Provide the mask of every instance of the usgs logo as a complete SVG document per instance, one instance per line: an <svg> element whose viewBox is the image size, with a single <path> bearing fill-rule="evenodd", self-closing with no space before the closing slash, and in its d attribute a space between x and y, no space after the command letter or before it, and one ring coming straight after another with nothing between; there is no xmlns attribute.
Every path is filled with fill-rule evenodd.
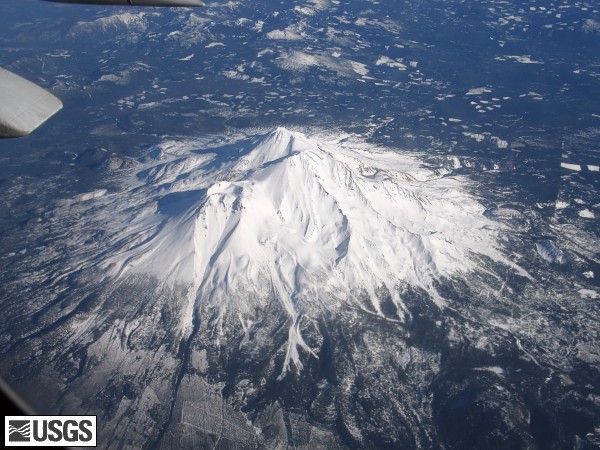
<svg viewBox="0 0 600 450"><path fill-rule="evenodd" d="M96 447L96 416L5 416L5 446L63 446Z"/></svg>

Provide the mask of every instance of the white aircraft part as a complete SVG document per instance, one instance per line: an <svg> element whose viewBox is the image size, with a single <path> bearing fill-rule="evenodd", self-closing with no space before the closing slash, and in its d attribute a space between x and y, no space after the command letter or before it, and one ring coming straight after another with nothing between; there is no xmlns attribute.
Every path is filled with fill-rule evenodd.
<svg viewBox="0 0 600 450"><path fill-rule="evenodd" d="M58 98L39 86L7 70L0 68L0 137L7 138L24 136L29 134L37 128L62 108L62 103Z"/></svg>

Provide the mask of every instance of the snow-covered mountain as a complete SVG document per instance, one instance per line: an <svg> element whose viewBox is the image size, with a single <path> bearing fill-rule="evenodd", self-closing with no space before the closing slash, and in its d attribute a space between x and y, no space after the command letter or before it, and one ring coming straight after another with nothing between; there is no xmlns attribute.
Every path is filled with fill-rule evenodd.
<svg viewBox="0 0 600 450"><path fill-rule="evenodd" d="M403 283L425 290L441 308L446 302L433 286L437 280L459 276L478 269L482 256L509 264L498 250L501 229L483 214L484 208L466 192L464 178L439 175L436 171L424 167L413 157L342 139L319 140L281 127L269 133L207 152L186 149L174 157L164 153L138 174L139 184L115 201L120 210L120 228L112 246L119 249L104 262L113 275L151 274L163 283L187 285L188 305L181 315L181 330L189 328L199 303L211 305L221 317L233 313L239 317L241 327L247 328L253 310L275 296L289 316L289 346L283 376L292 363L301 369L297 346L312 354L296 326L303 317L313 318L340 308L359 308L381 316L393 310L390 319L405 322L408 314L398 287Z"/></svg>
<svg viewBox="0 0 600 450"><path fill-rule="evenodd" d="M477 395L474 412L499 411L493 430L527 422L528 405L521 399L549 377L540 360L559 351L555 340L546 342L543 353L536 349L539 327L550 326L548 321L533 321L548 302L541 284L521 268L520 248L514 245L515 212L507 207L485 209L475 196L478 185L453 170L453 158L427 158L367 144L354 135L278 129L269 132L233 131L225 135L165 140L134 159L99 149L93 160L102 160L110 185L57 202L35 225L46 229L62 245L60 254L41 245L31 259L40 288L23 303L17 282L9 286L13 299L1 340L15 356L10 365L18 373L33 373L26 383L43 383L47 411L72 411L100 416L99 436L107 447L218 448L220 444L245 448L363 448L367 447L438 448L449 432L437 417L454 417L466 395ZM534 373L522 393L508 393L512 371ZM526 425L511 432L519 442L532 442ZM16 384L26 394L28 384Z"/></svg>
<svg viewBox="0 0 600 450"><path fill-rule="evenodd" d="M99 39L99 35L103 38L114 39L115 36L126 36L129 41L136 41L141 36L139 35L147 30L152 19L161 16L156 13L139 12L141 13L122 12L124 13L114 14L90 20L78 22L69 32L69 37L76 39Z"/></svg>

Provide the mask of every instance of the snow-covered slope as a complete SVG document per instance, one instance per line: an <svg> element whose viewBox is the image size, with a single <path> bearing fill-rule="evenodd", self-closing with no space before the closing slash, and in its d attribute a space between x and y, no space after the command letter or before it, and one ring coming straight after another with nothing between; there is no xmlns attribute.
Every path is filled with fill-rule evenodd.
<svg viewBox="0 0 600 450"><path fill-rule="evenodd" d="M194 150L162 151L139 175L139 184L118 201L123 208L115 248L105 265L118 276L141 273L151 273L164 283L188 285L189 307L180 320L183 330L191 325L194 308L201 302L210 304L221 315L237 313L243 327L245 314L261 303L277 297L291 318L288 359L298 364L297 344L310 352L295 326L303 316L313 317L340 307L360 308L383 316L381 296L390 296L397 312L391 320L405 321L406 310L398 288L402 282L424 289L442 307L445 301L434 289L435 280L477 270L482 255L500 261L498 224L483 216L484 208L464 190L465 179L440 175L424 167L414 157L344 140L321 140L281 128L272 132L207 152Z"/></svg>
<svg viewBox="0 0 600 450"><path fill-rule="evenodd" d="M152 18L159 17L158 13L136 12L124 12L86 21L78 22L69 32L69 36L75 39L88 38L97 40L99 37L113 39L116 37L125 37L129 39L138 38L140 33L146 31Z"/></svg>

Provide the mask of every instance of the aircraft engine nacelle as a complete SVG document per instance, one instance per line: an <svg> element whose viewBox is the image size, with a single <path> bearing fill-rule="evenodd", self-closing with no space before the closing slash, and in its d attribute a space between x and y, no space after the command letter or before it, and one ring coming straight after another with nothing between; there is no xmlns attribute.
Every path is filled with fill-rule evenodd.
<svg viewBox="0 0 600 450"><path fill-rule="evenodd" d="M80 4L114 5L145 6L177 7L197 7L204 6L203 1L199 0L47 0L50 1L63 3Z"/></svg>

